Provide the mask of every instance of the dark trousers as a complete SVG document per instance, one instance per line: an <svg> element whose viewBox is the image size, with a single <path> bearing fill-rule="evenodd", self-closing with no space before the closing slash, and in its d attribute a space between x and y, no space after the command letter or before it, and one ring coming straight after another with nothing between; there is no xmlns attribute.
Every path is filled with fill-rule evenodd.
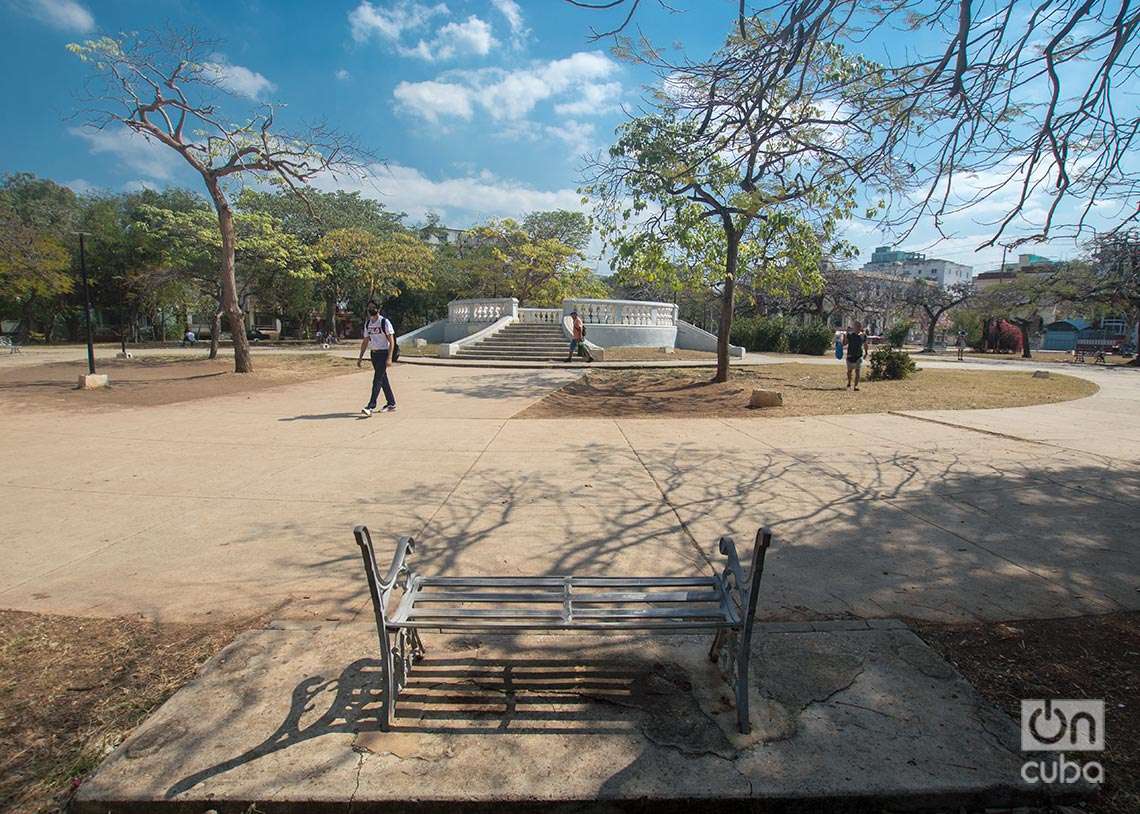
<svg viewBox="0 0 1140 814"><path fill-rule="evenodd" d="M369 353L374 370L374 374L371 395L368 406L371 410L377 406L377 398L382 388L385 396L387 405L392 406L396 404L394 395L387 375L388 350L374 350Z"/></svg>

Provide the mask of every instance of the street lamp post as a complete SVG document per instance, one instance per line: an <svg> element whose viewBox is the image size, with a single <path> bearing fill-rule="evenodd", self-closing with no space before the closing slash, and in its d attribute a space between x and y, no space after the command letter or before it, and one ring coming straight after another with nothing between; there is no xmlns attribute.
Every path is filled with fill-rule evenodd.
<svg viewBox="0 0 1140 814"><path fill-rule="evenodd" d="M88 365L90 374L96 374L93 344L93 331L91 323L91 306L87 273L85 263L85 245L84 240L86 233L78 231L79 241L81 274L83 289Z"/></svg>

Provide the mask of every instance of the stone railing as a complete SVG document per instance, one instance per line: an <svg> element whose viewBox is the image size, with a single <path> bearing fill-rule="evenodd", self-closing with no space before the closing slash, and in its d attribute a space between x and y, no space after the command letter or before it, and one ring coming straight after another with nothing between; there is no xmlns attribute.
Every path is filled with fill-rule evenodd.
<svg viewBox="0 0 1140 814"><path fill-rule="evenodd" d="M466 324L470 323L485 324L493 323L505 316L518 317L518 300L514 298L477 299L455 300L448 304L448 322L454 324Z"/></svg>
<svg viewBox="0 0 1140 814"><path fill-rule="evenodd" d="M588 325L609 325L620 326L674 328L677 324L678 306L670 303L615 300L587 299L568 300L563 303L563 314L569 314L572 310L577 309L582 320Z"/></svg>
<svg viewBox="0 0 1140 814"><path fill-rule="evenodd" d="M563 316L563 312L561 308L521 308L518 310L519 322L526 324L539 324L556 325L560 323Z"/></svg>

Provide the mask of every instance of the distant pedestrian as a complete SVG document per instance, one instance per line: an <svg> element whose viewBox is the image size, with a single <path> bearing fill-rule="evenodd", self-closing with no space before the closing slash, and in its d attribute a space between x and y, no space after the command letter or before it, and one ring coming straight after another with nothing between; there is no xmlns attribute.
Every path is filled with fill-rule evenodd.
<svg viewBox="0 0 1140 814"><path fill-rule="evenodd" d="M846 350L846 357L847 389L852 388L852 380L854 383L853 391L859 391L861 375L861 367L866 346L866 335L860 322L855 320L853 328L847 331L844 337L843 344Z"/></svg>
<svg viewBox="0 0 1140 814"><path fill-rule="evenodd" d="M834 337L835 353L836 360L842 360L844 352L843 350L844 332L837 330Z"/></svg>
<svg viewBox="0 0 1140 814"><path fill-rule="evenodd" d="M374 373L370 401L361 411L364 416L371 416L376 407L379 393L382 389L387 400L380 412L391 412L396 410L396 401L389 381L388 368L392 364L395 345L394 329L391 322L381 314L378 306L374 303L369 303L368 316L364 324L363 336L358 358L358 367L361 366L365 349L369 349Z"/></svg>
<svg viewBox="0 0 1140 814"><path fill-rule="evenodd" d="M566 362L568 363L572 361L576 350L580 356L585 358L587 362L593 362L594 360L588 348L585 343L585 336L586 332L584 324L579 315L576 309L570 313L572 324L572 338L569 345L569 352Z"/></svg>
<svg viewBox="0 0 1140 814"><path fill-rule="evenodd" d="M188 327L184 334L182 342L182 346L187 347L194 347L198 341L195 333L191 327Z"/></svg>
<svg viewBox="0 0 1140 814"><path fill-rule="evenodd" d="M964 330L959 330L956 341L957 355L958 361L964 361L964 352L966 344L966 334Z"/></svg>

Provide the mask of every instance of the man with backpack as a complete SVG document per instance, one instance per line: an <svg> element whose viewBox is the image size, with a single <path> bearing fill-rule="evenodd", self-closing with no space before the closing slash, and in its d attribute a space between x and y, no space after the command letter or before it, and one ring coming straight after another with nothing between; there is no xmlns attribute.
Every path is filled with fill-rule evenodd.
<svg viewBox="0 0 1140 814"><path fill-rule="evenodd" d="M380 313L379 308L375 302L368 302L368 317L364 322L363 336L358 359L358 368L362 365L363 356L366 348L370 349L370 357L374 372L370 401L361 411L365 417L371 416L376 407L379 392L383 390L386 401L380 412L393 412L396 408L396 402L388 377L388 368L395 360L396 343L392 323Z"/></svg>

